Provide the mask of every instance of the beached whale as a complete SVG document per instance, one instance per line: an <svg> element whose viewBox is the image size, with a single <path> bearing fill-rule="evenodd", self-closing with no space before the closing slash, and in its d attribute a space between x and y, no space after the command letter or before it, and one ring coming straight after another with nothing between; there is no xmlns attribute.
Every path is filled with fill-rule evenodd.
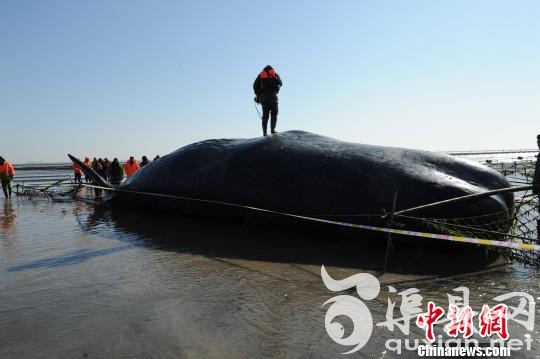
<svg viewBox="0 0 540 359"><path fill-rule="evenodd" d="M362 223L362 216L377 215L392 208L394 192L398 192L397 210L476 193L510 187L510 183L499 173L479 163L438 153L408 149L367 145L345 142L302 131L288 131L271 136L248 139L215 139L198 142L181 148L140 169L136 174L120 185L118 189L186 197L254 207L281 212L322 217L342 217ZM437 207L415 214L434 218L472 217L512 210L513 194L505 193L472 201ZM239 208L223 206L217 203L186 203L187 207L218 207L225 211L236 212ZM105 187L113 187L70 154L70 158ZM111 200L145 200L143 196L120 192L114 192ZM151 198L151 202L175 206L173 199Z"/></svg>
<svg viewBox="0 0 540 359"><path fill-rule="evenodd" d="M394 193L398 193L397 210L404 209L470 194L510 187L510 183L499 173L478 163L438 153L417 150L349 143L302 131L287 131L272 136L247 139L212 139L185 146L145 166L114 190L107 203L113 204L124 203L138 206L212 215L238 215L243 218L253 215L266 215L276 222L295 222L294 218L259 212L245 206L285 213L363 224L386 226L388 219L380 216L392 209ZM473 200L429 208L413 214L418 217L439 218L483 217L491 214L510 215L513 208L513 196L510 192ZM394 243L396 251L413 254L412 261L420 249L439 250L444 257L454 244L440 241L412 238L404 244ZM101 186L114 188L71 154L71 159L76 163ZM379 241L362 247L386 246L385 235L363 231L361 238L372 237ZM494 256L486 257L485 249L473 247L474 255L467 256L482 267L480 257L491 262ZM434 230L424 227L421 223L400 218L399 222L406 225L405 229L422 230ZM334 236L341 230L330 225L323 225ZM313 224L304 221L301 226ZM314 224L318 231L320 225Z"/></svg>

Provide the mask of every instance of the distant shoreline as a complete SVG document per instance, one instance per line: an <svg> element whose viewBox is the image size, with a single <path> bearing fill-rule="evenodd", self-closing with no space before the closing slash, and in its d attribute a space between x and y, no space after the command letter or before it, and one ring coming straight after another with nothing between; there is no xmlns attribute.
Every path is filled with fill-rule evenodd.
<svg viewBox="0 0 540 359"><path fill-rule="evenodd" d="M66 162L67 163L45 163L33 164L29 163L25 164L14 164L15 169L18 170L67 170L71 169L71 164Z"/></svg>

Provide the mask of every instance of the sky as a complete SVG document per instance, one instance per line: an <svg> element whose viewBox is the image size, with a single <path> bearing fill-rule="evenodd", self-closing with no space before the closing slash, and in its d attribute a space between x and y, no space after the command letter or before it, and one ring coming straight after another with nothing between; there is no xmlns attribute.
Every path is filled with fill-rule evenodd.
<svg viewBox="0 0 540 359"><path fill-rule="evenodd" d="M244 138L261 136L262 130L253 99L252 81L265 65L272 64L283 80L277 131L303 130L350 142L431 150L470 150L535 148L540 125L540 1L430 0L250 1L110 0L0 0L0 155L14 163L67 161L66 154L126 159L130 156L165 154L190 143L211 138Z"/></svg>

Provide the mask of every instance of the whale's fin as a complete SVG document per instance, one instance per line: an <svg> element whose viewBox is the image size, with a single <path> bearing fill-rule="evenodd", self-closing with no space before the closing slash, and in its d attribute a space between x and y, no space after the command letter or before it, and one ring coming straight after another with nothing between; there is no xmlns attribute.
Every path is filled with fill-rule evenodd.
<svg viewBox="0 0 540 359"><path fill-rule="evenodd" d="M91 168L86 165L81 161L77 158L73 156L69 153L68 156L73 162L75 164L81 168L81 169L85 174L87 176L92 179L93 182L99 186L110 188L114 188L114 186L104 179L95 171Z"/></svg>

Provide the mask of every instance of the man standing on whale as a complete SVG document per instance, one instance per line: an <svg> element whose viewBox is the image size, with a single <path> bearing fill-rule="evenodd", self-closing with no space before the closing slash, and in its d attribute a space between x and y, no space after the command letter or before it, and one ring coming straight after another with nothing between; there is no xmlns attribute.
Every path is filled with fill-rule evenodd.
<svg viewBox="0 0 540 359"><path fill-rule="evenodd" d="M271 133L276 134L275 127L276 129L278 110L278 97L277 95L282 85L282 82L277 72L269 65L267 65L256 78L253 85L253 89L256 96L255 101L261 104L263 111L262 118L263 136L267 136L267 125L269 117L271 118Z"/></svg>

